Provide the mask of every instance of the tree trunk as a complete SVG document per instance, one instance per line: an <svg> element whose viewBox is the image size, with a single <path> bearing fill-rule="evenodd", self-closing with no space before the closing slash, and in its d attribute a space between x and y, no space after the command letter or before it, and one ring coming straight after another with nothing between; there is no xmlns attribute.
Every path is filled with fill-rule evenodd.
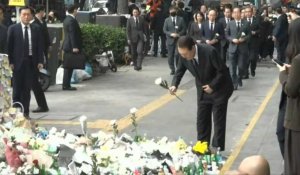
<svg viewBox="0 0 300 175"><path fill-rule="evenodd" d="M128 0L118 0L117 11L118 14L128 14Z"/></svg>

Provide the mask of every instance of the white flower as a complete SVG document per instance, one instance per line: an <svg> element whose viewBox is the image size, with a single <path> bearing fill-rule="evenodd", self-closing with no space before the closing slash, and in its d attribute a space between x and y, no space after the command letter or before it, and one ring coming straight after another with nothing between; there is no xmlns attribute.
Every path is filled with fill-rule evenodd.
<svg viewBox="0 0 300 175"><path fill-rule="evenodd" d="M116 124L118 122L115 120L111 120L110 122L110 126L112 126Z"/></svg>
<svg viewBox="0 0 300 175"><path fill-rule="evenodd" d="M214 34L217 36L219 36L219 33Z"/></svg>
<svg viewBox="0 0 300 175"><path fill-rule="evenodd" d="M160 77L156 79L155 82L156 85L160 85L162 82L162 78Z"/></svg>
<svg viewBox="0 0 300 175"><path fill-rule="evenodd" d="M135 114L137 112L137 108L134 107L130 109L130 113L133 114Z"/></svg>
<svg viewBox="0 0 300 175"><path fill-rule="evenodd" d="M241 35L241 36L245 36L246 35L243 31Z"/></svg>
<svg viewBox="0 0 300 175"><path fill-rule="evenodd" d="M83 116L80 117L79 121L81 122L85 122L87 119L87 117L83 115Z"/></svg>
<svg viewBox="0 0 300 175"><path fill-rule="evenodd" d="M175 29L178 29L178 26L175 26Z"/></svg>
<svg viewBox="0 0 300 175"><path fill-rule="evenodd" d="M21 145L17 145L16 148L18 151L22 152L23 151L23 147Z"/></svg>

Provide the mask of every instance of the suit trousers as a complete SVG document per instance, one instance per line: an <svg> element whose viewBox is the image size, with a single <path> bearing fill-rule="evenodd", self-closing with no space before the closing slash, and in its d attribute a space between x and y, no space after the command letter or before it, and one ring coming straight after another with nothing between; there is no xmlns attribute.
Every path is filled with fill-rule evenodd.
<svg viewBox="0 0 300 175"><path fill-rule="evenodd" d="M300 132L298 131L291 130L286 128L285 133L285 137L284 164L284 174L287 175L299 175L300 173L300 149Z"/></svg>
<svg viewBox="0 0 300 175"><path fill-rule="evenodd" d="M283 158L284 156L284 146L285 136L284 119L286 111L287 101L287 96L283 90L282 89L281 95L279 109L277 123L276 133L280 149L282 156Z"/></svg>
<svg viewBox="0 0 300 175"><path fill-rule="evenodd" d="M253 47L249 47L249 57L245 57L248 58L247 63L247 69L245 73L245 75L248 75L249 74L248 70L250 66L250 71L253 72L255 71L257 66L257 62L259 58L259 48L256 46L251 46Z"/></svg>
<svg viewBox="0 0 300 175"><path fill-rule="evenodd" d="M13 103L18 102L22 104L24 108L24 115L28 117L29 115L29 109L31 94L30 96L30 91L32 87L33 80L38 78L37 77L37 69L33 64L32 58L24 58L20 68L18 70L14 70L13 73ZM16 107L20 107L19 105L15 104L13 105Z"/></svg>
<svg viewBox="0 0 300 175"><path fill-rule="evenodd" d="M68 69L64 68L63 81L62 86L63 88L67 88L71 87L71 80L73 72L73 69ZM66 53L65 51L64 55Z"/></svg>
<svg viewBox="0 0 300 175"><path fill-rule="evenodd" d="M221 57L225 64L226 62L226 61L228 58L228 50L227 52L229 44L227 43L222 47L221 48Z"/></svg>
<svg viewBox="0 0 300 175"><path fill-rule="evenodd" d="M228 101L226 100L225 102L219 103L200 101L198 101L197 123L197 139L201 141L206 141L209 145L211 140L212 120L212 115L213 113L214 133L212 140L212 146L216 148L220 147L221 152L225 149L225 141L226 125L227 111L227 107Z"/></svg>
<svg viewBox="0 0 300 175"><path fill-rule="evenodd" d="M275 47L276 45L277 55L277 59L282 62L284 63L286 62L286 58L285 54L288 42L289 41L278 41L277 43L276 41Z"/></svg>
<svg viewBox="0 0 300 175"><path fill-rule="evenodd" d="M175 69L177 66L178 61L179 57L178 53L177 44L175 43L173 44L169 44L167 45L168 51L168 60L169 68L170 68L172 72L176 70Z"/></svg>
<svg viewBox="0 0 300 175"><path fill-rule="evenodd" d="M239 80L241 80L245 72L245 71L247 64L247 56L248 56L247 52L243 51L241 51L238 47L236 51L237 52L231 53L229 51L229 58L228 56L229 62L229 68L231 77L234 85L236 85L237 84ZM238 69L238 74L237 72Z"/></svg>
<svg viewBox="0 0 300 175"><path fill-rule="evenodd" d="M144 56L144 41L140 39L139 38L137 42L134 42L130 43L131 48L131 52L134 65L134 67L140 68L142 67L142 63Z"/></svg>
<svg viewBox="0 0 300 175"><path fill-rule="evenodd" d="M46 100L45 95L43 91L40 83L39 82L38 77L39 76L35 76L33 80L32 86L32 90L34 93L34 94L38 107L40 107L44 109L48 109L48 106ZM38 71L37 74L38 75Z"/></svg>
<svg viewBox="0 0 300 175"><path fill-rule="evenodd" d="M158 50L158 46L159 38L160 36L161 42L161 54L163 55L167 53L166 44L166 35L163 33L158 33L154 31L154 44L153 48L154 54L157 54Z"/></svg>

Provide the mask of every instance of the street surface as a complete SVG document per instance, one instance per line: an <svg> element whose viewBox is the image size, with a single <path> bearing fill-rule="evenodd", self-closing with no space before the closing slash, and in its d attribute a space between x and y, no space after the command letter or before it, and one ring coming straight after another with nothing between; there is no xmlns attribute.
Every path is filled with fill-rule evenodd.
<svg viewBox="0 0 300 175"><path fill-rule="evenodd" d="M166 58L154 57L146 57L143 64L143 70L139 72L133 70L132 66L123 66L118 68L118 72L114 73L110 71L104 74L87 81L74 85L79 89L76 91L62 91L60 85L51 86L46 93L46 96L50 111L46 113L31 114L32 118L36 119L39 124L48 128L54 126L72 133L81 134L81 129L78 120L81 115L87 115L89 123L89 133L101 130L110 130L109 121L118 119L119 129L123 132L131 133L131 126L129 110L135 106L138 110L137 114L138 120L138 130L140 134L147 133L147 137L161 137L166 136L173 140L177 139L181 137L189 143L195 143L196 139L196 90L193 77L187 72L182 81L178 94L183 102L168 94L168 91L154 84L156 78L161 77L170 83L172 78L168 67ZM227 120L226 143L226 149L222 154L228 158L227 163L224 167L224 170L237 168L241 160L250 155L260 154L266 157L270 164L271 168L271 174L275 175L283 173L283 166L276 135L276 127L278 107L280 96L281 87L278 82L278 70L273 64L269 63L260 63L256 73L256 77L243 81L244 86L235 91L229 101ZM33 95L32 94L31 109L35 109L37 106Z"/></svg>

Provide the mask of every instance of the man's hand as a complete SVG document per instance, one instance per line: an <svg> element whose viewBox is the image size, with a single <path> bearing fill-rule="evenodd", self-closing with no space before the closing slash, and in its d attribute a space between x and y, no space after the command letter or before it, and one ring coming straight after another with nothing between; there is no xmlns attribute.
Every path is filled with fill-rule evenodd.
<svg viewBox="0 0 300 175"><path fill-rule="evenodd" d="M176 33L171 33L171 37L176 38L180 36Z"/></svg>
<svg viewBox="0 0 300 175"><path fill-rule="evenodd" d="M177 90L178 89L174 86L170 86L172 87L169 87L169 91L171 95L175 95L175 94Z"/></svg>
<svg viewBox="0 0 300 175"><path fill-rule="evenodd" d="M277 40L275 36L272 36L272 39L275 43Z"/></svg>
<svg viewBox="0 0 300 175"><path fill-rule="evenodd" d="M73 53L78 53L79 51L79 49L77 48L73 48Z"/></svg>
<svg viewBox="0 0 300 175"><path fill-rule="evenodd" d="M237 39L233 39L232 42L236 44L240 43L239 42L239 40Z"/></svg>
<svg viewBox="0 0 300 175"><path fill-rule="evenodd" d="M43 69L43 64L38 64L38 68L39 70Z"/></svg>
<svg viewBox="0 0 300 175"><path fill-rule="evenodd" d="M246 40L243 38L241 38L238 40L240 44L241 43L242 43Z"/></svg>
<svg viewBox="0 0 300 175"><path fill-rule="evenodd" d="M213 89L212 88L211 89L209 85L206 85L202 86L202 87L205 93L209 94L213 93Z"/></svg>
<svg viewBox="0 0 300 175"><path fill-rule="evenodd" d="M251 31L251 34L254 35L257 33L255 31Z"/></svg>
<svg viewBox="0 0 300 175"><path fill-rule="evenodd" d="M201 43L201 40L196 40L197 43Z"/></svg>
<svg viewBox="0 0 300 175"><path fill-rule="evenodd" d="M10 64L11 71L12 70L14 70L14 64Z"/></svg>
<svg viewBox="0 0 300 175"><path fill-rule="evenodd" d="M289 64L285 64L282 66L281 66L278 64L276 64L280 71L280 72L285 71L287 71L288 73L288 71L291 67L291 65Z"/></svg>

